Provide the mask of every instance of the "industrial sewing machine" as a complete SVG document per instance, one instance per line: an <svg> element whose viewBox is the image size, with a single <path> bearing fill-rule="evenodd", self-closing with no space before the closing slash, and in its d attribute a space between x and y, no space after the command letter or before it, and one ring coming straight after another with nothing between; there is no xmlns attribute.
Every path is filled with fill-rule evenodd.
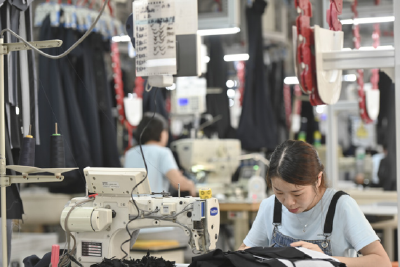
<svg viewBox="0 0 400 267"><path fill-rule="evenodd" d="M61 225L66 232L72 234L76 240L76 252L74 256L78 262L84 266L89 266L95 263L99 263L105 258L113 258L122 259L126 255L128 260L131 246L135 241L139 230L145 228L175 226L183 229L183 234L189 236L189 245L200 253L215 249L219 233L220 219L218 200L214 198L204 199L189 197L181 197L157 196L151 195L149 183L147 179L140 183L146 175L145 169L113 168L85 168L84 170L88 191L98 195L93 196L73 198L63 211L61 217ZM136 186L133 192L131 197L131 190ZM135 232L131 237L127 230L131 233Z"/></svg>
<svg viewBox="0 0 400 267"><path fill-rule="evenodd" d="M213 194L225 194L231 183L231 177L238 167L240 163L241 147L240 141L236 139L181 139L171 143L171 149L177 152L180 164L186 170L196 175L196 186L199 188L203 187L212 189Z"/></svg>

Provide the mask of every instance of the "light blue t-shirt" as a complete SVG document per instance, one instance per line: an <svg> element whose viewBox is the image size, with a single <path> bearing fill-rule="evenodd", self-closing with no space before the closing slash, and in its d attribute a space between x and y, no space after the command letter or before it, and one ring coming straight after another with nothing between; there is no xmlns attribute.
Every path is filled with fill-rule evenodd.
<svg viewBox="0 0 400 267"><path fill-rule="evenodd" d="M176 162L170 149L156 145L142 145L144 155L148 169L148 177L150 185L151 191L157 193L164 191L169 193L169 181L166 175L167 172L174 169L178 170ZM125 163L124 167L129 168L145 168L145 167L139 146L135 146L126 152L125 157Z"/></svg>
<svg viewBox="0 0 400 267"><path fill-rule="evenodd" d="M379 239L354 199L347 195L343 195L339 199L337 203L333 224L333 231L330 237L333 256L356 257L356 252L373 242ZM328 187L319 203L310 210L299 214L294 214L288 211L286 207L282 205L282 224L277 229L284 235L303 240L324 240L323 233L323 229L327 212L332 198L337 191ZM262 246L271 246L271 242L273 230L273 215L275 194L263 200L261 204L256 218L248 234L243 242L247 246L251 247ZM303 230L305 224L308 224L304 233Z"/></svg>

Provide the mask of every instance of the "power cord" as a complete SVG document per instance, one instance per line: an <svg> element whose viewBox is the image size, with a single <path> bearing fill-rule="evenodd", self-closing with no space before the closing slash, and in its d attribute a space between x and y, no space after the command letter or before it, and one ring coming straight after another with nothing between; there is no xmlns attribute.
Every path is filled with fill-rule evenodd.
<svg viewBox="0 0 400 267"><path fill-rule="evenodd" d="M123 260L130 255L123 249L123 245L130 241L132 239L133 233L134 232L131 233L128 228L130 223L140 217L140 211L135 200L134 201L133 194L134 190L148 178L148 169L146 161L144 155L142 147L142 136L145 131L154 118L157 110L157 101L156 103L157 98L156 97L159 90L158 86L157 88L156 86L156 91L154 97L155 110L150 120L140 134L139 141L139 145L143 161L145 166L146 172L146 174L144 178L132 188L131 193L131 198L134 205L137 211L137 216L130 220L126 225L126 230L128 233L130 238L126 240L121 244L120 248L121 250L125 255L121 260ZM151 91L152 87L150 87Z"/></svg>

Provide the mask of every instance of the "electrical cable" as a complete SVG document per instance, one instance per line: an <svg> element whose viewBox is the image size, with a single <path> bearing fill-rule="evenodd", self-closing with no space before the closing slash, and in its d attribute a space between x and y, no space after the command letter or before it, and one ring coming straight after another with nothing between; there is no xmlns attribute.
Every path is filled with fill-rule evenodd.
<svg viewBox="0 0 400 267"><path fill-rule="evenodd" d="M26 45L33 49L33 50L46 57L53 59L59 59L66 56L67 55L77 46L86 39L86 38L91 32L96 25L107 5L110 0L105 0L103 6L95 20L90 27L80 39L71 46L68 50L61 54L57 56L50 55L45 53L38 49L28 42L23 38L11 30L9 29L3 29L0 34L0 37L3 38L4 32L8 31L10 33L20 40L21 41Z"/></svg>
<svg viewBox="0 0 400 267"><path fill-rule="evenodd" d="M134 190L147 179L148 175L148 169L146 161L144 155L142 147L142 136L145 131L154 118L157 110L157 106L156 97L159 90L157 86L156 91L154 97L155 110L151 118L142 131L139 137L139 145L143 161L145 166L146 172L146 174L144 178L132 188L131 193L131 198L133 203L136 208L137 212L137 216L130 220L126 225L126 230L128 233L130 238L126 240L121 244L120 249L126 255L120 260L124 260L128 255L128 253L123 249L123 245L125 244L131 240L133 235L133 232L131 233L128 228L129 224L140 216L140 211L135 200L134 201L133 194ZM151 90L152 86L150 89Z"/></svg>

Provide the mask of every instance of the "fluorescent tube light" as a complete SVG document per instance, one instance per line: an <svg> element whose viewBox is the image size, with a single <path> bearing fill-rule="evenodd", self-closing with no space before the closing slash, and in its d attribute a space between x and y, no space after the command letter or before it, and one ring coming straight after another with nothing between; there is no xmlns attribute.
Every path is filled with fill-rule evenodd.
<svg viewBox="0 0 400 267"><path fill-rule="evenodd" d="M284 83L288 85L297 84L299 84L298 78L294 76L290 76L292 77L287 77L284 79Z"/></svg>
<svg viewBox="0 0 400 267"><path fill-rule="evenodd" d="M224 60L228 62L231 61L247 61L249 58L249 54L232 54L230 55L226 55L224 56Z"/></svg>
<svg viewBox="0 0 400 267"><path fill-rule="evenodd" d="M347 75L343 75L343 81L349 82L353 82L357 80L357 76L354 74L345 74Z"/></svg>
<svg viewBox="0 0 400 267"><path fill-rule="evenodd" d="M125 36L113 36L112 39L113 42L130 42L131 40L129 36L127 35L123 35Z"/></svg>
<svg viewBox="0 0 400 267"><path fill-rule="evenodd" d="M292 77L287 77L284 79L284 83L288 85L299 84L298 78L294 76L290 76ZM343 81L350 82L356 81L357 77L355 74L347 74L342 76Z"/></svg>
<svg viewBox="0 0 400 267"><path fill-rule="evenodd" d="M388 16L386 17L376 17L362 18L350 19L346 19L340 20L340 21L342 25L351 24L360 24L377 23L392 22L396 19L395 18L394 16Z"/></svg>
<svg viewBox="0 0 400 267"><path fill-rule="evenodd" d="M240 32L240 28L236 27L232 27L234 28L227 28L213 29L199 30L197 31L198 35L202 36L217 35L231 34L235 34L239 32Z"/></svg>
<svg viewBox="0 0 400 267"><path fill-rule="evenodd" d="M385 45L383 46L379 46L376 48L375 48L372 46L364 46L359 48L358 50L376 50L374 49L381 50L390 50L395 48L391 45ZM354 51L358 49L352 48L354 49L350 48L342 48L341 51Z"/></svg>
<svg viewBox="0 0 400 267"><path fill-rule="evenodd" d="M376 48L375 48L372 46L370 46L360 47L359 50L376 50L374 49L381 50L389 49L393 49L395 48L391 45L387 45L385 46L379 46Z"/></svg>

